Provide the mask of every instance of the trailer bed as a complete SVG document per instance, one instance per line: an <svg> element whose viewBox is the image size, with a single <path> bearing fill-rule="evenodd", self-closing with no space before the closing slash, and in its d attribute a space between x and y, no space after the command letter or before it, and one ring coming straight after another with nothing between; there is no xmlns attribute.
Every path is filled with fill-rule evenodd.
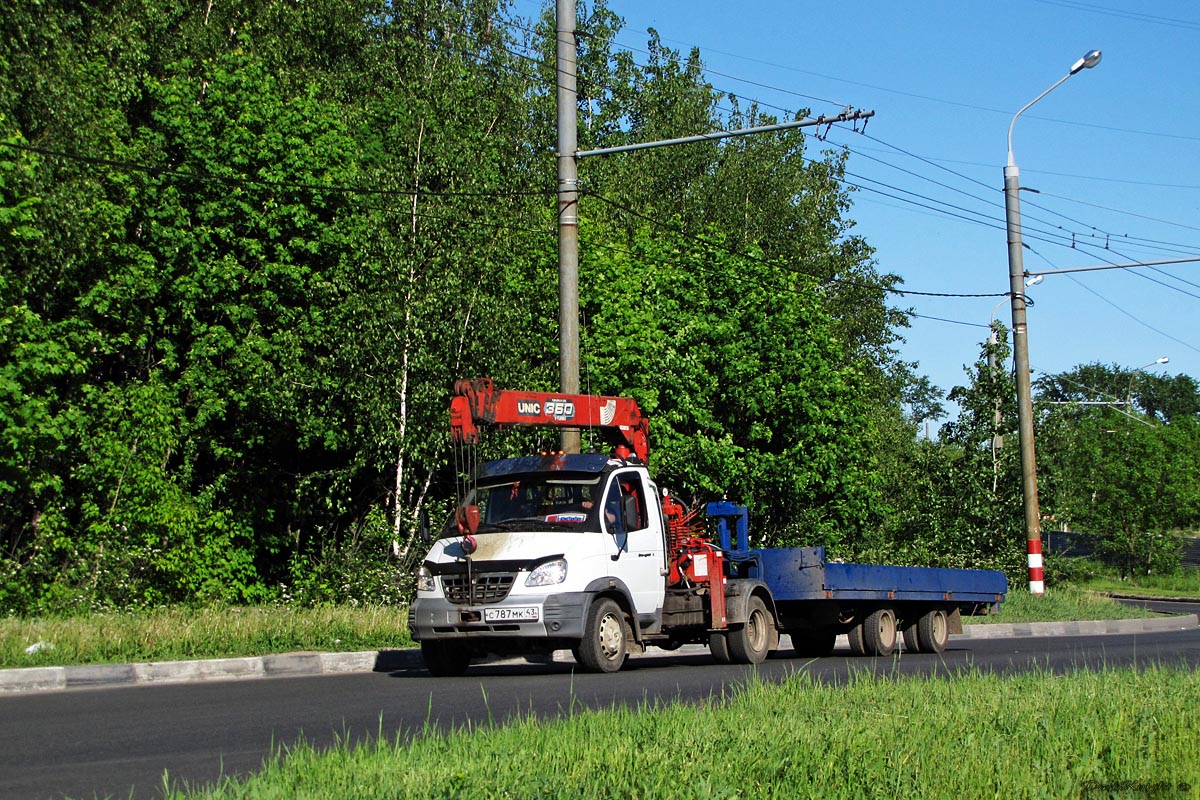
<svg viewBox="0 0 1200 800"><path fill-rule="evenodd" d="M1002 572L983 570L892 566L827 562L824 547L803 547L799 548L770 548L745 551L734 556L738 574L745 577L756 577L767 583L777 601L822 600L880 600L942 602L961 604L995 604L1003 601L1007 588L1007 581Z"/></svg>

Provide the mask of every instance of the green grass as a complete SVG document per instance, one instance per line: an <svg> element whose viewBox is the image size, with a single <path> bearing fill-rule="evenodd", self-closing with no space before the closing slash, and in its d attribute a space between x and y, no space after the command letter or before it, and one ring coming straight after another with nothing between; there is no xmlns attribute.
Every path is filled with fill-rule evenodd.
<svg viewBox="0 0 1200 800"><path fill-rule="evenodd" d="M1101 596L1069 584L1050 585L1042 596L1031 595L1025 585L1011 586L998 614L963 618L964 624L986 624L1072 621L1142 618L1152 618L1162 616L1142 609L1124 606L1107 597Z"/></svg>
<svg viewBox="0 0 1200 800"><path fill-rule="evenodd" d="M272 758L259 774L194 794L169 792L174 800L189 798L578 798L954 798L1200 797L1200 672L1162 668L1053 675L1046 673L999 677L970 672L951 678L875 677L863 671L841 685L826 685L802 674L776 687L755 682L706 703L602 711L576 710L555 722L530 719L444 735L428 730L409 743L375 742L318 753L304 745Z"/></svg>
<svg viewBox="0 0 1200 800"><path fill-rule="evenodd" d="M1140 576L1123 581L1118 578L1109 576L1095 576L1081 585L1093 591L1145 596L1168 597L1200 598L1200 569L1186 569L1174 574Z"/></svg>
<svg viewBox="0 0 1200 800"><path fill-rule="evenodd" d="M199 609L176 607L136 613L103 613L72 617L0 618L0 668L116 663L249 656L298 651L349 651L413 647L407 628L407 608L398 607L331 607L309 608L265 606ZM999 615L963 618L971 624L1134 618L1158 616L1146 611L1124 607L1107 598L1065 584L1050 587L1042 598L1032 597L1023 586L1011 589ZM30 655L25 649L40 642L44 646Z"/></svg>
<svg viewBox="0 0 1200 800"><path fill-rule="evenodd" d="M136 613L106 613L74 617L0 618L0 666L4 668L177 660L260 655L298 651L349 651L412 647L407 626L407 608L390 606L301 608L266 606L198 609L176 607ZM31 655L25 649L40 642L43 647Z"/></svg>

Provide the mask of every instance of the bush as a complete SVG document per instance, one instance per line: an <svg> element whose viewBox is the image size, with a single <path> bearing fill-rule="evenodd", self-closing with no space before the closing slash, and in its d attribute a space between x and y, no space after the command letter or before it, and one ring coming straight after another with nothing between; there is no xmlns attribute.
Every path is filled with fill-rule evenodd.
<svg viewBox="0 0 1200 800"><path fill-rule="evenodd" d="M392 554L392 532L385 514L377 509L370 512L347 537L341 539L331 536L322 539L314 552L298 554L293 557L289 567L291 583L280 588L283 602L311 606L325 604L374 605L397 605L407 603L416 591L412 573Z"/></svg>

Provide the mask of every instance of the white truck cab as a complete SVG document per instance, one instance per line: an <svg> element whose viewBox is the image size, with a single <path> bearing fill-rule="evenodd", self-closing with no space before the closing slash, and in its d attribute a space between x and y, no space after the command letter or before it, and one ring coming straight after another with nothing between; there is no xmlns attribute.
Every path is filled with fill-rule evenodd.
<svg viewBox="0 0 1200 800"><path fill-rule="evenodd" d="M643 463L597 454L533 456L486 462L477 471L474 488L464 504L479 508L476 532L467 536L452 517L432 547L418 573L417 595L410 612L410 630L433 674L461 674L472 658L490 653L542 653L569 648L583 665L597 671L614 671L622 665L629 644L661 630L667 570L666 527L658 490Z"/></svg>

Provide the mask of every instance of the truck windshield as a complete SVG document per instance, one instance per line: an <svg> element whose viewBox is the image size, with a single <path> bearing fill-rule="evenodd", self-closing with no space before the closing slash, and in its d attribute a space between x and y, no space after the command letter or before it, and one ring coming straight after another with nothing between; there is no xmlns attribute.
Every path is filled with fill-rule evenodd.
<svg viewBox="0 0 1200 800"><path fill-rule="evenodd" d="M544 530L548 528L584 531L600 531L599 514L602 475L571 476L558 474L519 475L519 479L479 486L477 495L481 521L479 532L499 530Z"/></svg>

